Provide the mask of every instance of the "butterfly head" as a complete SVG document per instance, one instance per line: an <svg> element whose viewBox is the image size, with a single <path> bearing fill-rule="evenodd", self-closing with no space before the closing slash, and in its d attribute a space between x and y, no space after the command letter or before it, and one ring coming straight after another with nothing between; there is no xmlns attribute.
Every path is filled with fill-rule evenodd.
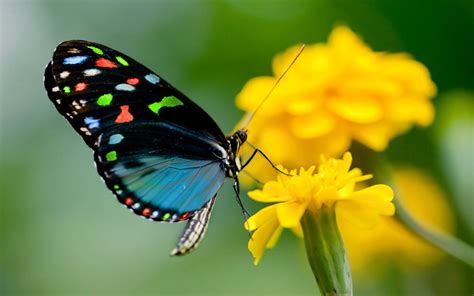
<svg viewBox="0 0 474 296"><path fill-rule="evenodd" d="M229 146L228 151L228 155L233 159L237 157L239 151L241 146L246 142L247 138L247 130L243 129L239 129L230 136L227 139Z"/></svg>
<svg viewBox="0 0 474 296"><path fill-rule="evenodd" d="M235 140L238 141L239 145L242 145L247 139L247 131L243 129L240 129L234 133L233 137L235 137Z"/></svg>
<svg viewBox="0 0 474 296"><path fill-rule="evenodd" d="M241 168L240 162L239 151L241 146L246 142L247 138L247 130L243 129L239 129L227 138L228 145L227 154L228 159L227 166L228 164L227 176L232 176L236 175L239 170L240 172L240 166Z"/></svg>

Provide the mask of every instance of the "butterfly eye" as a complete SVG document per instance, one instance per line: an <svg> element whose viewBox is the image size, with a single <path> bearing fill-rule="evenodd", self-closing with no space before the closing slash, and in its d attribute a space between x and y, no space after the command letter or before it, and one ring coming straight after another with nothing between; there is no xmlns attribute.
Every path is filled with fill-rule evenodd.
<svg viewBox="0 0 474 296"><path fill-rule="evenodd" d="M240 141L241 144L245 142L247 139L247 132L243 130L238 130L236 133L237 136Z"/></svg>

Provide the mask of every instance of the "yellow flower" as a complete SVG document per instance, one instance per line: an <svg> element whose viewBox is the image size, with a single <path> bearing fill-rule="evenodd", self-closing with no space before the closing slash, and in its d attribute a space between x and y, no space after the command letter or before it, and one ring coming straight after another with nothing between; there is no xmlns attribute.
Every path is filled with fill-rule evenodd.
<svg viewBox="0 0 474 296"><path fill-rule="evenodd" d="M338 157L348 150L353 139L374 150L381 151L385 149L392 138L406 131L415 124L426 126L433 122L434 112L431 99L437 91L426 67L406 54L391 54L373 51L356 35L347 27L337 27L332 31L327 44L316 44L307 46L297 61L274 91L268 102L264 104L248 127L249 141L266 152L273 161L291 168L310 165L318 162L321 154L331 157ZM253 112L294 57L300 46L294 46L273 59L273 76L256 77L248 81L236 98L237 106L247 112ZM258 177L263 178L275 175L262 159L251 164L249 172ZM243 152L248 155L249 149Z"/></svg>
<svg viewBox="0 0 474 296"><path fill-rule="evenodd" d="M322 206L335 207L337 217L341 215L351 220L354 224L367 227L371 227L377 224L380 215L394 215L395 208L391 201L393 197L393 191L388 185L376 185L360 190L354 190L355 183L370 179L372 175L363 175L359 168L350 169L352 158L351 154L347 152L342 159L336 159L322 160L317 173L314 173L315 167L311 167L307 170L301 168L299 172L291 171L292 176L279 175L277 181L266 182L262 190L255 190L248 193L251 198L257 201L276 203L261 210L247 220L245 224L246 228L254 232L248 246L255 259L254 263L258 264L266 248L272 248L276 243L283 228L293 229L297 234L302 235L300 221L305 211L319 211Z"/></svg>
<svg viewBox="0 0 474 296"><path fill-rule="evenodd" d="M416 266L427 266L432 265L440 259L443 253L411 232L392 217L384 217L374 229L368 230L357 229L351 225L350 221L338 220L352 267L356 270L361 270L370 266L375 262L379 263L381 258L403 265ZM432 230L447 233L453 233L454 219L445 196L433 180L418 170L411 168L400 168L394 171L394 181L398 188L400 193L397 197L408 211L425 227Z"/></svg>

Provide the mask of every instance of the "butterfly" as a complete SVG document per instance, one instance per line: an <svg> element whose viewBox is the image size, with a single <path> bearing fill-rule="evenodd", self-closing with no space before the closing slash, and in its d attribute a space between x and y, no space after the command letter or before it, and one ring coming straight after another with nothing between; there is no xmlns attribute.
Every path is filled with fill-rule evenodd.
<svg viewBox="0 0 474 296"><path fill-rule="evenodd" d="M189 221L172 255L184 254L195 248L204 235L217 194L226 177L233 178L235 192L239 193L238 173L242 168L238 154L239 149L248 137L246 131L241 129L227 137L208 114L190 99L159 76L127 55L100 44L81 40L64 41L56 47L52 59L45 68L44 83L48 96L58 111L82 137L86 144L93 149L96 168L109 190L113 192L119 201L136 214L155 221L168 222Z"/></svg>
<svg viewBox="0 0 474 296"><path fill-rule="evenodd" d="M93 149L96 168L107 187L117 197L118 201L138 215L154 221L167 222L189 221L171 255L183 255L196 248L205 234L218 191L226 178L231 178L238 202L245 215L249 216L241 201L238 175L259 152L273 168L283 174L260 149L251 145L254 151L244 163L240 162L239 149L247 140L246 127L257 111L269 97L273 90L300 54L304 46L256 109L246 117L240 129L226 137L212 118L194 102L159 76L127 55L100 44L81 40L64 41L56 47L52 59L45 68L44 83L48 96L58 111L82 137L86 144Z"/></svg>

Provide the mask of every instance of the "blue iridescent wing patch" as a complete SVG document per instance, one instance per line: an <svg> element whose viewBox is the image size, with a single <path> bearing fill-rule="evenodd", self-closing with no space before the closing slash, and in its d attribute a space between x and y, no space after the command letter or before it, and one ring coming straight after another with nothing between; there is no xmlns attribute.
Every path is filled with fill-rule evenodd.
<svg viewBox="0 0 474 296"><path fill-rule="evenodd" d="M161 133L167 129L158 128L156 124L134 123L131 130L118 127L105 132L99 139L99 145L95 155L97 167L107 185L116 195L120 202L131 208L137 214L159 221L174 222L184 220L190 217L215 195L225 180L225 171L220 160L216 159L192 158L184 151L196 149L196 156L205 151L198 150L202 147L213 148L205 141L196 139L184 131L176 131L171 134ZM168 139L169 134L180 138L179 147L175 145L176 141ZM147 141L142 138L146 136L150 137Z"/></svg>
<svg viewBox="0 0 474 296"><path fill-rule="evenodd" d="M206 160L192 160L175 157L169 158L147 157L138 157L135 161L140 164L128 168L125 162L104 159L105 162L115 162L110 172L117 177L116 182L111 186L119 199L136 213L155 220L171 222L185 220L212 198L224 182L225 177L219 162Z"/></svg>

